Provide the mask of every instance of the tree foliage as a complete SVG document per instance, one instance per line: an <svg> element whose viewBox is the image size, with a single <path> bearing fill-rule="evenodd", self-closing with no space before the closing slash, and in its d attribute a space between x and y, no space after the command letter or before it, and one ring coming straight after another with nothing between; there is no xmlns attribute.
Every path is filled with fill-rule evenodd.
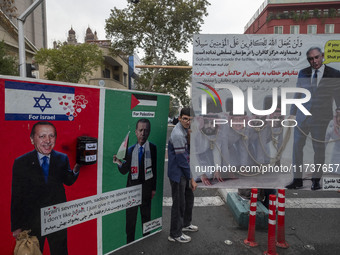
<svg viewBox="0 0 340 255"><path fill-rule="evenodd" d="M46 73L45 74L48 80L52 80L77 83L82 79L86 80L88 75L92 75L92 71L98 69L98 67L102 65L103 61L103 55L101 50L97 45L93 44L83 43L85 44L73 45L61 45L56 49L40 49L35 56L35 61L39 64L45 65L46 69Z"/></svg>
<svg viewBox="0 0 340 255"><path fill-rule="evenodd" d="M131 55L137 49L142 49L145 56L142 62L152 65L179 64L175 54L181 52L188 52L188 43L192 42L194 33L199 33L204 16L207 16L207 7L210 3L206 0L142 0L137 4L129 4L127 8L121 10L116 8L112 9L110 16L106 21L106 34L112 41L112 49L115 54ZM156 69L158 68L141 72L144 76L141 79L139 88L148 91L167 92L177 96L182 93L186 97L186 87L189 85L188 80L190 76L187 71ZM187 63L181 62L181 64L189 65Z"/></svg>
<svg viewBox="0 0 340 255"><path fill-rule="evenodd" d="M156 78L153 86L152 87L151 91L162 93L166 93L170 94L179 100L182 105L189 105L189 100L187 92L187 87L190 85L189 82L191 75L191 69L171 69L163 68L159 70L159 74ZM140 78L137 82L137 88L146 91L150 91L148 86L149 82L153 74L153 70L147 69L143 69L141 72ZM177 61L179 60L172 60L165 63L166 65L173 66L186 66L189 64L183 60Z"/></svg>
<svg viewBox="0 0 340 255"><path fill-rule="evenodd" d="M13 56L9 55L7 49L6 51L6 46L4 42L5 41L0 41L0 74L5 75L12 75L17 76L18 74L18 66L17 59Z"/></svg>

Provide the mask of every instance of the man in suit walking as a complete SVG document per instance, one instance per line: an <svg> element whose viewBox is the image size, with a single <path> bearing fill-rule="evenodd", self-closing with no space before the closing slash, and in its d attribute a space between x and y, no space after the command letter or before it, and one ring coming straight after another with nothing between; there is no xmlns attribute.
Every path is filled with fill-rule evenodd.
<svg viewBox="0 0 340 255"><path fill-rule="evenodd" d="M293 165L295 166L294 179L286 188L291 189L303 188L302 174L303 168L303 149L306 142L307 135L311 133L314 155L315 172L313 173L311 190L316 190L321 189L320 183L320 179L322 175L322 167L317 170L317 164L321 164L321 167L325 162L325 135L328 124L333 115L332 105L334 99L338 107L340 104L340 86L339 81L340 75L339 71L323 64L324 55L322 51L319 47L311 47L306 54L310 66L300 71L298 76L297 87L307 89L311 94L311 99L303 105L311 114L311 116L306 116L293 104L290 114L295 117L298 124L294 131L293 160ZM301 93L296 93L295 98L303 97Z"/></svg>
<svg viewBox="0 0 340 255"><path fill-rule="evenodd" d="M118 164L119 171L124 175L128 173L127 187L129 187L142 184L142 202L140 206L129 207L126 211L126 224L127 244L135 240L135 232L138 208L139 207L141 215L142 225L151 220L151 201L156 192L157 170L157 150L156 146L148 141L148 139L151 129L151 125L149 119L139 119L136 124L136 128L135 132L137 139L137 143L128 148L127 154L124 162L121 162L114 154L112 162ZM143 232L143 236L150 234Z"/></svg>
<svg viewBox="0 0 340 255"><path fill-rule="evenodd" d="M76 180L79 174L80 165L76 164L73 170L70 169L69 160L66 154L53 150L56 142L57 133L54 125L49 122L37 122L32 128L30 136L31 142L34 145L35 149L15 159L13 166L11 209L11 230L15 239L22 230L31 230L31 235L37 236L40 246L40 250L43 252L45 237L48 241L51 255L68 255L67 244L67 230L65 229L49 234L45 236L41 236L41 222L40 209L51 205L66 202L66 197L64 185L72 185Z"/></svg>

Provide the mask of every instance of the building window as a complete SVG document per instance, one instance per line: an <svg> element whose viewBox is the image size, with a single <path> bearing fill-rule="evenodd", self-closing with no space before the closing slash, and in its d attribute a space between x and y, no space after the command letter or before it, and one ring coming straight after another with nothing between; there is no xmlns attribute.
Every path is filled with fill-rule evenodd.
<svg viewBox="0 0 340 255"><path fill-rule="evenodd" d="M299 30L300 26L298 25L291 25L290 28L290 34L299 34Z"/></svg>
<svg viewBox="0 0 340 255"><path fill-rule="evenodd" d="M274 34L283 34L283 26L274 26Z"/></svg>
<svg viewBox="0 0 340 255"><path fill-rule="evenodd" d="M110 78L110 70L106 68L105 69L104 71L103 69L103 78Z"/></svg>
<svg viewBox="0 0 340 255"><path fill-rule="evenodd" d="M317 34L317 25L308 25L307 28L307 34Z"/></svg>
<svg viewBox="0 0 340 255"><path fill-rule="evenodd" d="M126 87L127 83L127 79L128 81L127 77L128 77L126 73L124 73L123 76L123 83Z"/></svg>
<svg viewBox="0 0 340 255"><path fill-rule="evenodd" d="M334 24L325 24L325 34L333 34L334 32Z"/></svg>

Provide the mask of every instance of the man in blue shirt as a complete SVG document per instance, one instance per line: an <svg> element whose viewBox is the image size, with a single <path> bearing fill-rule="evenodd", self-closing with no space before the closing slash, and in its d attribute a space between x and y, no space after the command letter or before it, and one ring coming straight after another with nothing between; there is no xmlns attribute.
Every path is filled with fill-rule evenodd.
<svg viewBox="0 0 340 255"><path fill-rule="evenodd" d="M172 132L168 144L168 175L170 182L172 193L172 198L173 202L171 210L171 219L170 234L168 238L169 241L173 242L177 241L183 243L191 242L191 237L183 234L183 231L189 231L193 232L198 231L198 227L191 224L192 216L192 212L194 201L194 196L193 191L196 189L197 185L193 178L191 177L189 155L190 157L189 140L190 135L189 130L191 118L190 115L190 108L183 108L180 113L179 120Z"/></svg>

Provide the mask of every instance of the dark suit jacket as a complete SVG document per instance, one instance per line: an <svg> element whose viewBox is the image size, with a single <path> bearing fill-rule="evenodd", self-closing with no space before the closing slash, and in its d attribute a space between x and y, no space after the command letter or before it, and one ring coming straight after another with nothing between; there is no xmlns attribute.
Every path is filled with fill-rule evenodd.
<svg viewBox="0 0 340 255"><path fill-rule="evenodd" d="M131 165L132 153L134 149L137 144L134 145L128 148L128 150L125 161L122 165L121 167L118 167L119 171L123 174L129 173L128 176L127 183L127 187L134 186L134 185L143 184L143 191L147 187L150 192L154 190L155 191L156 190L157 172L157 149L155 145L149 142L150 146L151 159L152 163L152 170L153 176L151 179L144 181L141 180L142 177L141 174L143 175L145 174L140 171L139 172L139 178L136 180L132 180L131 177ZM144 200L145 196L146 195L148 196L152 194L144 194L143 193L143 198Z"/></svg>
<svg viewBox="0 0 340 255"><path fill-rule="evenodd" d="M41 231L40 216L40 208L64 202L66 202L66 197L64 185L71 185L76 181L77 177L70 168L69 161L67 155L53 150L50 156L50 163L48 181L49 182L45 183L43 171L39 163L38 155L36 150L34 150L17 158L14 162L13 167L12 192L11 209L11 228L12 232L20 228L24 230L28 229L32 229L32 234L40 236Z"/></svg>
<svg viewBox="0 0 340 255"><path fill-rule="evenodd" d="M303 104L307 110L309 110L312 115L312 119L314 123L328 122L332 119L333 115L333 106L333 98L338 106L340 106L340 71L325 65L323 76L319 83L317 88L312 88L311 83L312 68L308 67L300 71L298 76L297 87L303 88L309 90L311 93L311 100ZM299 124L305 120L306 116L294 105L292 105L290 113L292 115L296 115L296 119ZM301 93L296 93L294 98L298 98L305 97Z"/></svg>

